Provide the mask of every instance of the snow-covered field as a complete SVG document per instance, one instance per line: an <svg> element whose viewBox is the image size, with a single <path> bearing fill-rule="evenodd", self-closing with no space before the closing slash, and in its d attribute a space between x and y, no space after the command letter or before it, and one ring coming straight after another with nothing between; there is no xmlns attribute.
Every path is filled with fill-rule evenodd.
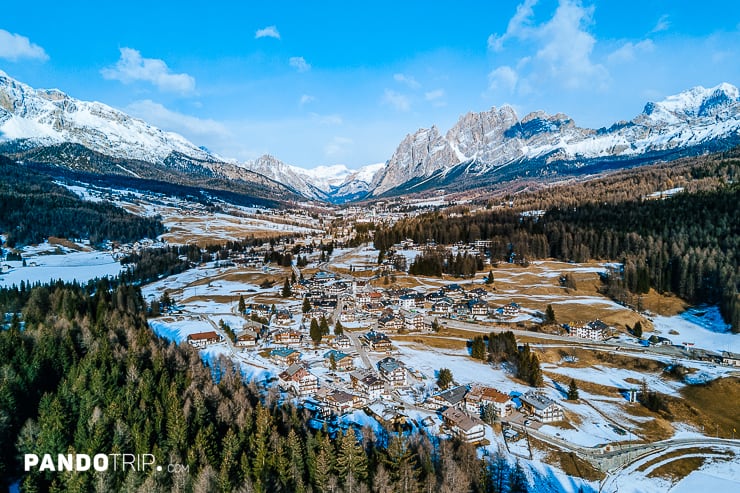
<svg viewBox="0 0 740 493"><path fill-rule="evenodd" d="M716 351L723 351L740 352L740 335L731 333L729 325L725 324L716 306L693 307L679 315L671 317L657 316L653 317L653 322L656 334L669 339L675 344L692 343L694 347Z"/></svg>
<svg viewBox="0 0 740 493"><path fill-rule="evenodd" d="M122 266L110 254L102 252L74 252L61 255L39 255L27 254L24 250L23 257L28 265L24 268L21 261L2 261L3 270L0 276L0 286L9 287L14 285L18 286L22 280L27 283L46 282L56 280L85 282L92 279L118 275L122 271Z"/></svg>

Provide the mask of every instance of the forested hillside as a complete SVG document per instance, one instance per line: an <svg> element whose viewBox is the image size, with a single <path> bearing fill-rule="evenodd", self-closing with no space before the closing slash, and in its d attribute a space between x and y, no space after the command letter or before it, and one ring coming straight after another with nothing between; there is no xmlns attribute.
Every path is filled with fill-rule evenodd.
<svg viewBox="0 0 740 493"><path fill-rule="evenodd" d="M281 402L274 391L242 380L241 374L230 362L222 361L215 367L205 366L196 351L186 345L178 346L155 337L146 324L141 293L135 288L103 281L83 287L61 283L24 290L0 289L0 307L5 312L20 309L25 327L16 316L0 334L0 488L20 478L23 491L86 491L303 492L308 491L383 492L415 491L474 492L527 491L527 481L523 471L499 458L478 459L474 446L417 435L378 434L370 430L314 431L307 425L307 415L289 402ZM172 474L150 468L143 471L71 472L22 472L21 458L26 453L40 454L77 453L154 453L158 464L186 464L190 470Z"/></svg>
<svg viewBox="0 0 740 493"><path fill-rule="evenodd" d="M94 245L106 240L126 242L135 241L145 237L153 238L164 232L164 227L158 219L139 217L109 203L98 203L81 200L73 193L53 182L50 177L36 173L0 155L0 172L2 176L0 183L0 232L7 233L7 245L12 246L39 243L50 236L74 239L89 239Z"/></svg>
<svg viewBox="0 0 740 493"><path fill-rule="evenodd" d="M719 304L722 313L735 332L740 331L740 262L738 255L740 244L740 184L735 182L707 191L680 193L668 198L651 200L641 198L605 203L584 202L580 204L549 208L543 216L529 215L510 209L499 209L473 214L458 210L450 214L436 212L401 221L392 227L375 231L375 246L384 251L407 237L423 244L430 238L443 245L480 239L492 240L490 254L494 261L523 262L527 260L552 257L560 260L581 262L591 259L617 261L624 264L623 272L612 272L607 288L610 295L621 301L633 303L633 295L645 294L651 286L661 292L672 292L692 303L706 303Z"/></svg>

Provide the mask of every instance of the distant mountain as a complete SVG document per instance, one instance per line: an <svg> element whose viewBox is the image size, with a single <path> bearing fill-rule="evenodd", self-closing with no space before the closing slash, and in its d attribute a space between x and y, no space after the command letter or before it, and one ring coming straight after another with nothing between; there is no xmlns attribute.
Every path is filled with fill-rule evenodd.
<svg viewBox="0 0 740 493"><path fill-rule="evenodd" d="M435 126L408 135L399 145L385 167L374 176L370 188L372 196L405 193L440 187L458 190L493 184L516 178L599 172L606 169L627 167L653 160L667 159L725 149L740 144L740 99L737 87L724 83L712 88L696 87L661 101L647 104L643 112L628 122L618 122L610 127L596 130L577 127L572 119L563 114L549 115L541 111L528 114L520 120L510 106L479 113L467 113L443 136Z"/></svg>
<svg viewBox="0 0 740 493"><path fill-rule="evenodd" d="M380 168L384 167L384 163L374 164L355 170L350 170L345 165L323 166L312 169L305 169L287 164L270 155L264 155L256 159L242 164L241 166L270 178L285 185L301 195L307 198L337 203L342 203L365 197L368 193L373 176Z"/></svg>
<svg viewBox="0 0 740 493"><path fill-rule="evenodd" d="M77 171L131 177L220 190L274 200L288 200L300 198L293 191L281 184L236 164L224 161L203 148L196 146L180 135L163 131L147 123L101 103L77 100L56 89L36 89L15 80L0 70L0 152L18 159L66 167Z"/></svg>

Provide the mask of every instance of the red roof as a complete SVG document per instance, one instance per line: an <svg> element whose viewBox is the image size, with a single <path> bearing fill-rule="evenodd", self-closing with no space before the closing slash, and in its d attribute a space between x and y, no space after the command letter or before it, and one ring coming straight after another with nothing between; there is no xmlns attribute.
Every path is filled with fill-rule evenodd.
<svg viewBox="0 0 740 493"><path fill-rule="evenodd" d="M195 341L202 340L208 340L219 339L219 335L214 331L195 333L188 335L187 339Z"/></svg>

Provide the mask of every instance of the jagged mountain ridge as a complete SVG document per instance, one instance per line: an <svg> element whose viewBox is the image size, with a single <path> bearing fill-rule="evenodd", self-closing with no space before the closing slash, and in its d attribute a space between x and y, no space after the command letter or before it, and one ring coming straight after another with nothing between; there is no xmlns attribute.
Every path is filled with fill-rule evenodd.
<svg viewBox="0 0 740 493"><path fill-rule="evenodd" d="M268 154L244 163L223 159L201 146L197 146L178 134L164 131L102 103L77 100L56 89L35 89L12 78L0 70L0 150L18 159L32 159L38 162L64 165L80 171L118 174L140 178L154 178L192 184L194 178L239 180L256 184L263 193L288 199L300 197L324 201L341 202L366 196L371 178L366 169L351 170L342 165L324 167L308 170L288 165Z"/></svg>
<svg viewBox="0 0 740 493"><path fill-rule="evenodd" d="M736 87L726 82L710 89L696 87L661 101L646 104L643 112L628 122L618 122L610 127L596 130L577 127L572 119L563 114L549 115L541 111L530 113L520 120L510 106L479 113L467 113L443 136L435 126L407 135L399 145L384 169L378 172L371 183L371 196L404 193L438 187L452 187L459 190L526 176L543 176L584 171L595 172L602 168L625 167L652 159L667 159L714 150L721 150L740 143L740 98Z"/></svg>
<svg viewBox="0 0 740 493"><path fill-rule="evenodd" d="M345 165L323 166L312 169L305 169L289 165L270 155L264 155L254 160L245 162L241 166L268 177L289 187L307 198L337 203L341 203L363 198L369 191L372 178L379 168L383 167L384 163L369 165L357 170L350 170Z"/></svg>
<svg viewBox="0 0 740 493"><path fill-rule="evenodd" d="M166 132L103 104L77 100L55 89L38 91L0 72L0 150L18 159L32 159L43 163L64 165L74 169L197 185L208 182L228 189L231 182L239 182L242 190L273 199L308 199L340 203L364 198L413 192L438 187L462 190L523 177L544 177L626 167L658 159L668 159L709 151L721 150L740 143L740 100L737 87L726 83L707 89L699 86L659 102L649 102L636 118L596 130L577 127L573 119L563 114L549 115L538 110L520 119L509 105L463 116L444 136L435 125L406 136L386 163L373 165L354 171L339 165L308 170L286 164L269 155L244 163L225 160L175 133Z"/></svg>
<svg viewBox="0 0 740 493"><path fill-rule="evenodd" d="M237 164L225 161L206 150L193 144L179 134L164 131L102 103L77 100L56 89L36 89L15 80L0 70L0 151L16 159L67 167L79 171L156 180L184 185L228 191L273 200L299 200L300 195L282 184Z"/></svg>

